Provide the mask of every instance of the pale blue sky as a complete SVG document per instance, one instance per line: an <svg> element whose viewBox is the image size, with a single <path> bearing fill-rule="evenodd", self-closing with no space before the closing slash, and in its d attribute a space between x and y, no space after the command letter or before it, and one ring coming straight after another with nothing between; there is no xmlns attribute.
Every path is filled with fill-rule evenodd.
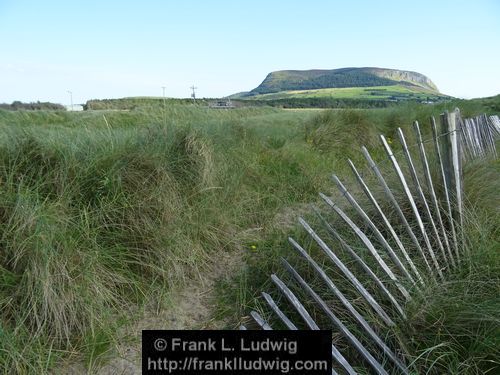
<svg viewBox="0 0 500 375"><path fill-rule="evenodd" d="M460 97L490 96L500 93L500 0L450 1L338 1L330 0L284 1L192 0L176 1L146 0L138 1L116 0L57 1L51 0L0 0L0 102L10 102L14 100L69 102L68 90L72 90L75 104L89 99L134 96L162 96L161 86L166 86L166 96L189 97L189 86L195 83L200 97L217 97L255 88L270 71L286 69L338 68L352 66L373 66L417 71L429 76L444 93Z"/></svg>

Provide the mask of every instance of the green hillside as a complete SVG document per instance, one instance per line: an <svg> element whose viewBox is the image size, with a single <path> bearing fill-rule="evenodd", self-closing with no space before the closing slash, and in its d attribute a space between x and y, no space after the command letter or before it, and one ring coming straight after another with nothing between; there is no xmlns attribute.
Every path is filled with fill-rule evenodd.
<svg viewBox="0 0 500 375"><path fill-rule="evenodd" d="M330 108L372 108L392 106L396 103L409 101L426 103L431 102L438 102L452 98L440 93L435 84L426 76L417 72L380 68L342 68L331 70L286 70L271 72L259 86L248 92L241 92L228 97L232 99L238 99L271 106L295 108L311 107Z"/></svg>
<svg viewBox="0 0 500 375"><path fill-rule="evenodd" d="M246 99L253 100L269 100L293 98L324 98L326 97L338 99L343 99L392 100L397 101L402 100L437 101L447 97L438 93L435 91L418 86L413 86L401 84L396 85L361 87L328 88L308 90L290 90L250 96Z"/></svg>
<svg viewBox="0 0 500 375"><path fill-rule="evenodd" d="M361 87L388 86L399 84L403 84L421 87L435 92L439 92L436 86L429 78L422 74L415 72L391 69L379 68L340 68L342 69L324 70L315 69L313 70L286 70L271 72L258 87L242 95L248 96L294 90L310 90L328 88Z"/></svg>

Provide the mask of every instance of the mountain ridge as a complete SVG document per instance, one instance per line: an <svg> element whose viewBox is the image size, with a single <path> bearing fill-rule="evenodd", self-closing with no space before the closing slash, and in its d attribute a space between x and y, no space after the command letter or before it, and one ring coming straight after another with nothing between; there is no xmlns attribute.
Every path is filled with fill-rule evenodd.
<svg viewBox="0 0 500 375"><path fill-rule="evenodd" d="M265 94L296 90L310 90L330 88L363 87L371 87L395 85L400 85L417 86L433 92L440 93L438 89L431 79L420 73L412 71L373 67L346 67L348 68L330 69L292 70L280 70L269 73L259 86L248 92L240 93L241 97L246 97Z"/></svg>

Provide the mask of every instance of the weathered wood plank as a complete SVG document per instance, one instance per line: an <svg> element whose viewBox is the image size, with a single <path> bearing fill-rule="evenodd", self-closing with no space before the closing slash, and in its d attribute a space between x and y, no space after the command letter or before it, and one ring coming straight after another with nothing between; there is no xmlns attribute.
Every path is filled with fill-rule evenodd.
<svg viewBox="0 0 500 375"><path fill-rule="evenodd" d="M449 260L446 253L443 245L441 241L440 236L435 223L428 203L419 180L416 170L403 133L401 129L402 128L398 128L398 137L402 145L404 154L409 168L411 177L413 181L415 189L420 200L424 207L424 212L430 225L435 238L435 241L441 251L441 254L444 262L449 269Z"/></svg>
<svg viewBox="0 0 500 375"><path fill-rule="evenodd" d="M438 220L439 227L441 231L441 237L444 241L447 252L453 266L456 266L455 260L448 239L448 234L444 226L441 214L441 210L439 206L433 183L427 158L426 153L421 134L419 125L416 120L413 125L417 140L422 167L424 171L424 177L428 190L430 194L432 203Z"/></svg>
<svg viewBox="0 0 500 375"><path fill-rule="evenodd" d="M460 259L457 234L455 228L455 223L453 219L451 201L450 202L448 180L446 176L446 172L444 168L444 163L441 152L441 149L437 132L436 122L434 117L431 117L431 123L434 145L442 183L447 212L447 216L449 225L451 229L454 251L455 249L455 255L458 263Z"/></svg>
<svg viewBox="0 0 500 375"><path fill-rule="evenodd" d="M325 283L330 291L339 299L342 304L350 313L353 318L357 321L360 326L383 352L395 364L403 371L406 367L398 357L387 345L380 337L371 326L337 287L331 279L325 272L316 262L296 241L289 237L289 241L291 244L316 272Z"/></svg>
<svg viewBox="0 0 500 375"><path fill-rule="evenodd" d="M494 158L498 158L496 147L496 145L494 133L494 127L492 123L489 119L485 114L481 115L484 124L486 136L489 147L490 153Z"/></svg>
<svg viewBox="0 0 500 375"><path fill-rule="evenodd" d="M255 311L251 311L250 315L251 315L255 322L264 330L272 330L272 328L266 321L259 313Z"/></svg>
<svg viewBox="0 0 500 375"><path fill-rule="evenodd" d="M384 136L380 135L381 140L383 145L397 175L407 199L410 204L419 229L422 236L425 244L440 278L444 279L442 271L434 252L428 236L418 209L409 188L403 173L393 153Z"/></svg>
<svg viewBox="0 0 500 375"><path fill-rule="evenodd" d="M335 174L332 177L337 186L339 190L346 198L356 211L362 218L367 225L368 225L379 241L386 250L393 261L399 269L408 279L412 284L415 284L415 281L411 275L401 261L385 238L370 218L357 202L353 196L349 192Z"/></svg>
<svg viewBox="0 0 500 375"><path fill-rule="evenodd" d="M386 287L383 283L378 277L364 261L355 252L345 241L335 229L329 224L316 207L313 207L313 209L324 225L328 231L340 244L343 249L348 252L353 259L359 264L371 279L372 279L382 292L382 293L386 295L396 309L402 317L406 319L406 315L403 309L399 303L390 291Z"/></svg>
<svg viewBox="0 0 500 375"><path fill-rule="evenodd" d="M461 243L463 243L463 199L462 192L461 169L461 162L459 146L457 139L457 127L459 124L460 115L457 108L454 112L450 113L446 112L441 116L442 122L442 127L447 136L445 138L449 150L445 165L445 169L450 169L445 173L449 181L449 186L452 193L451 196L453 202L452 206L455 210L457 214L457 222L460 229L460 235Z"/></svg>
<svg viewBox="0 0 500 375"><path fill-rule="evenodd" d="M350 343L370 365L378 374L385 375L389 375L382 366L371 354L364 346L337 317L323 300L307 283L293 267L286 260L282 258L283 263L285 267L291 274L299 284L312 298L321 308L335 326Z"/></svg>
<svg viewBox="0 0 500 375"><path fill-rule="evenodd" d="M311 330L319 330L319 327L302 304L295 295L277 275L273 274L271 276L272 280L278 288L285 296L304 320ZM356 375L356 372L349 363L332 343L332 355L334 359L348 374L352 375Z"/></svg>
<svg viewBox="0 0 500 375"><path fill-rule="evenodd" d="M377 201L366 184L352 161L348 158L348 162L359 184L379 215L385 227L389 232L391 236L396 243L399 249L403 255L406 261L421 284L425 286L425 284L419 272L412 259L411 259L402 242L384 213L381 208Z"/></svg>
<svg viewBox="0 0 500 375"><path fill-rule="evenodd" d="M289 330L297 330L297 328L295 325L277 305L270 295L268 293L262 292L262 295L270 307L276 314Z"/></svg>
<svg viewBox="0 0 500 375"><path fill-rule="evenodd" d="M403 224L413 243L419 252L423 259L431 276L434 277L434 273L429 261L421 246L419 241L413 231L407 220L407 219L400 206L388 185L377 166L371 157L369 153L365 147L362 147L362 152L370 167L375 174L387 197L396 211L398 215L400 220Z"/></svg>
<svg viewBox="0 0 500 375"><path fill-rule="evenodd" d="M343 273L346 277L358 291L360 294L387 325L394 326L394 322L371 294L362 284L343 262L339 259L323 240L319 237L304 219L299 218L299 222L306 230L312 238L313 238L323 251Z"/></svg>
<svg viewBox="0 0 500 375"><path fill-rule="evenodd" d="M281 281L277 275L273 274L272 273L271 278L278 288L285 296L294 307L307 325L311 330L319 330L320 328L313 319L305 308L300 302L293 292Z"/></svg>
<svg viewBox="0 0 500 375"><path fill-rule="evenodd" d="M373 244L366 235L344 212L341 208L333 202L330 198L321 193L319 194L323 199L344 221L354 232L373 256L382 269L405 297L407 300L411 299L408 292L405 287L401 284L395 275L382 258L376 249Z"/></svg>
<svg viewBox="0 0 500 375"><path fill-rule="evenodd" d="M500 119L497 115L493 115L488 117L494 129L494 137L496 138L500 137Z"/></svg>

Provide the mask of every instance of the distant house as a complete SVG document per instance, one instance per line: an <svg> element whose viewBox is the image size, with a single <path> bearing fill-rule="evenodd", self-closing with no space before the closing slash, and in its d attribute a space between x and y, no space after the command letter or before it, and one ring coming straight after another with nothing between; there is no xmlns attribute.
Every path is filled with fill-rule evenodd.
<svg viewBox="0 0 500 375"><path fill-rule="evenodd" d="M235 108L235 107L231 101L230 99L226 99L222 100L218 100L211 103L209 105L210 108L227 109Z"/></svg>
<svg viewBox="0 0 500 375"><path fill-rule="evenodd" d="M83 105L77 104L73 104L75 105L66 105L65 107L67 111L83 111L84 109Z"/></svg>

